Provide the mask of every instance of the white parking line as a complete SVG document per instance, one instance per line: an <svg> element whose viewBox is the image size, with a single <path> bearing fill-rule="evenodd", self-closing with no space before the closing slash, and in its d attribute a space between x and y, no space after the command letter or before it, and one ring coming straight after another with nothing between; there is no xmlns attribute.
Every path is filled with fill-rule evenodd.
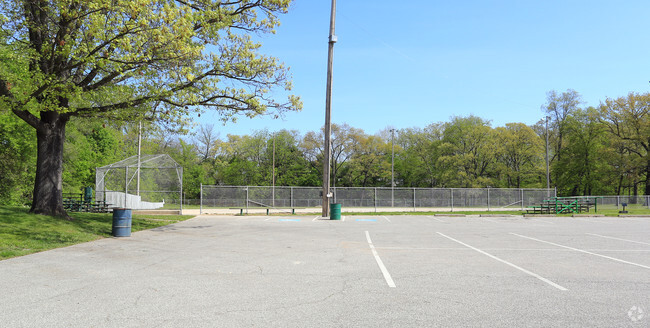
<svg viewBox="0 0 650 328"><path fill-rule="evenodd" d="M480 217L480 219L496 223L503 223L495 220L484 217Z"/></svg>
<svg viewBox="0 0 650 328"><path fill-rule="evenodd" d="M383 218L389 222L390 223L392 223L390 219L389 220L386 216L382 216L382 218Z"/></svg>
<svg viewBox="0 0 650 328"><path fill-rule="evenodd" d="M534 277L558 289L563 291L567 291L567 289L541 276L518 266L488 253L465 243L443 234L439 232L436 232L440 235L462 245L478 252L496 260L512 267Z"/></svg>
<svg viewBox="0 0 650 328"><path fill-rule="evenodd" d="M646 269L650 269L650 267L632 262L627 261L620 259L608 256L579 249L550 242L534 238L521 235L514 233L509 233L511 234L523 238L540 242L564 248L573 250L579 252L596 256L609 259L615 261L636 266L641 267Z"/></svg>
<svg viewBox="0 0 650 328"><path fill-rule="evenodd" d="M436 216L427 216L427 217L443 223L447 223L446 222L440 219L435 217Z"/></svg>
<svg viewBox="0 0 650 328"><path fill-rule="evenodd" d="M366 237L369 245L377 263L389 287L393 288L397 287L396 286L394 282L388 271L384 265L377 252L370 238L369 233L368 231L365 231Z"/></svg>
<svg viewBox="0 0 650 328"><path fill-rule="evenodd" d="M650 243L648 243L636 241L625 239L613 237L596 234L588 233L585 234L589 235L611 239L623 241L640 244L646 245L650 245Z"/></svg>
<svg viewBox="0 0 650 328"><path fill-rule="evenodd" d="M591 219L586 219L578 217L574 217L570 219L572 219L578 221L588 222L592 223L611 224L615 224L612 222L608 222L600 220L595 220L599 218L600 217L594 217Z"/></svg>

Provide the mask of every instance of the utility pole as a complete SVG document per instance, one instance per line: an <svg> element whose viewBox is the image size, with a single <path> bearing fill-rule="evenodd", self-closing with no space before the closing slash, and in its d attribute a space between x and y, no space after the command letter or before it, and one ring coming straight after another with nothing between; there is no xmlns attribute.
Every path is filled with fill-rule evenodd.
<svg viewBox="0 0 650 328"><path fill-rule="evenodd" d="M138 149L137 170L137 188L136 195L140 196L140 179L141 159L141 150L142 124L140 120L139 124L138 141Z"/></svg>
<svg viewBox="0 0 650 328"><path fill-rule="evenodd" d="M549 116L546 116L545 121L545 128L546 134L545 132L546 142L546 169L547 189L547 197L550 197L550 178L549 157L549 147L548 142L549 144L548 129L548 122Z"/></svg>
<svg viewBox="0 0 650 328"><path fill-rule="evenodd" d="M330 189L331 148L331 144L330 140L331 136L331 106L332 84L333 60L333 55L334 45L337 40L335 33L336 0L332 0L330 23L328 54L327 77L326 102L326 111L324 131L324 153L323 176L322 207L322 217L329 217L329 200L331 196Z"/></svg>
<svg viewBox="0 0 650 328"><path fill-rule="evenodd" d="M391 172L391 207L394 207L394 185L395 187L394 178L394 136L395 130L394 128L390 130L391 134L391 143L392 151Z"/></svg>
<svg viewBox="0 0 650 328"><path fill-rule="evenodd" d="M276 142L276 136L274 132L273 137L273 150L272 169L272 207L275 207L275 162Z"/></svg>

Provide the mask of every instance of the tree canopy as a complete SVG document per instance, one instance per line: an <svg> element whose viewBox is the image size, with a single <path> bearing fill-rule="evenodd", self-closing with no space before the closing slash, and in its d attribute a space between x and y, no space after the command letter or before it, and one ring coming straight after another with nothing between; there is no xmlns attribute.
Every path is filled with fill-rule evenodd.
<svg viewBox="0 0 650 328"><path fill-rule="evenodd" d="M291 0L244 0L227 2L200 0L169 1L160 0L0 0L0 111L10 111L37 131L37 159L32 212L64 216L61 203L63 145L65 138L65 126L71 117L89 117L110 120L160 120L173 124L182 124L189 113L216 109L224 120L234 119L236 113L253 116L265 113L279 115L288 110L298 110L302 107L299 98L291 95L284 101L278 101L270 95L275 88L291 90L291 83L288 68L275 58L258 53L260 45L251 38L251 33L272 33L279 23L278 16L288 10Z"/></svg>

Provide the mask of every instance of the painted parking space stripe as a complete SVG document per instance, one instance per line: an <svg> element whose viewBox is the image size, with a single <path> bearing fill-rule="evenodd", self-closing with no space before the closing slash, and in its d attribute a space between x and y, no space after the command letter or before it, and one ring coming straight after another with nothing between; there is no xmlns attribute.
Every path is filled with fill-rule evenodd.
<svg viewBox="0 0 650 328"><path fill-rule="evenodd" d="M375 222L378 220L374 219L356 219L356 221L361 222Z"/></svg>
<svg viewBox="0 0 650 328"><path fill-rule="evenodd" d="M396 286L390 274L383 263L376 250L373 244L368 231L365 231L367 241L375 259L387 283L390 288L395 288Z"/></svg>
<svg viewBox="0 0 650 328"><path fill-rule="evenodd" d="M547 279L537 274L527 270L507 261L497 257L484 251L467 244L461 241L455 239L439 232L436 232L440 235L446 238L462 245L478 252L491 258L514 268L538 279L562 291L567 291L566 288Z"/></svg>
<svg viewBox="0 0 650 328"><path fill-rule="evenodd" d="M436 216L427 216L427 217L440 222L445 223L446 223L446 222L440 219L435 217Z"/></svg>
<svg viewBox="0 0 650 328"><path fill-rule="evenodd" d="M277 221L284 222L298 222L302 220L298 219L280 219Z"/></svg>
<svg viewBox="0 0 650 328"><path fill-rule="evenodd" d="M495 223L502 223L504 222L497 221L489 218L483 217L479 218L486 221L489 221Z"/></svg>
<svg viewBox="0 0 650 328"><path fill-rule="evenodd" d="M596 256L631 265L647 269L650 269L650 266L647 266L640 264L612 257L592 252L563 245L530 237L514 233L510 233L511 234L523 238L544 243L568 249L579 252Z"/></svg>
<svg viewBox="0 0 650 328"><path fill-rule="evenodd" d="M388 217L384 216L381 217L383 218L390 223L392 223L390 219Z"/></svg>
<svg viewBox="0 0 650 328"><path fill-rule="evenodd" d="M636 241L625 239L614 237L606 236L597 234L589 233L585 233L588 235L600 237L610 239L623 241L640 244L646 245L650 245L650 243L648 243Z"/></svg>

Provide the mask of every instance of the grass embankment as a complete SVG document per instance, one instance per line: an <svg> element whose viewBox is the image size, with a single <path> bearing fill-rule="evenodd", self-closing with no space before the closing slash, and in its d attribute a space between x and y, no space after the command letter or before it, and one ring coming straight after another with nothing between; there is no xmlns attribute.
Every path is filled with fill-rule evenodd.
<svg viewBox="0 0 650 328"><path fill-rule="evenodd" d="M69 213L73 220L69 221L64 219L28 213L28 207L0 207L0 260L91 241L111 236L112 228L112 213ZM162 216L140 215L132 215L132 232L150 229L186 220L193 216L169 215Z"/></svg>

